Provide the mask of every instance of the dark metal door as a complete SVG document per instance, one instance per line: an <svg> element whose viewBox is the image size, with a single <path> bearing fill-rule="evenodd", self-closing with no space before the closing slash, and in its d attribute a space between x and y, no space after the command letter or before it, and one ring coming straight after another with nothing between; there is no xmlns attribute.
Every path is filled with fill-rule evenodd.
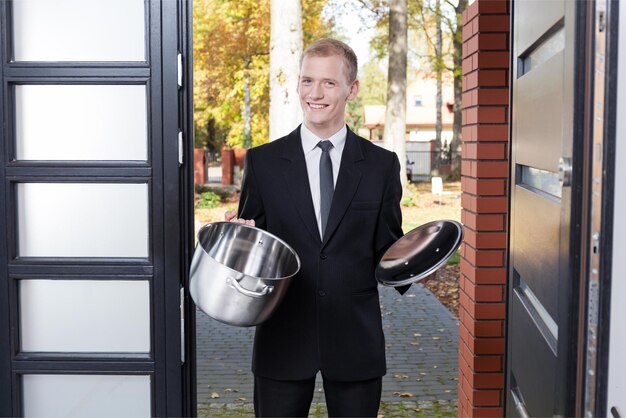
<svg viewBox="0 0 626 418"><path fill-rule="evenodd" d="M185 258L188 216L188 171L183 166L182 147L189 121L189 99L185 90L181 54L187 46L187 4L182 1L138 0L93 0L86 2L71 0L14 0L0 3L1 49L0 113L2 117L0 155L0 404L0 416L182 416L184 387L181 335L181 290L186 268Z"/></svg>
<svg viewBox="0 0 626 418"><path fill-rule="evenodd" d="M536 1L519 1L513 2L512 67L512 170L511 193L509 296L507 346L507 416L532 416L573 415L577 386L576 382L577 264L579 233L578 219L582 202L577 193L579 178L577 147L582 120L579 105L584 94L584 86L579 79L582 68L576 63L584 57L585 45L581 41L581 20L584 3L566 0Z"/></svg>

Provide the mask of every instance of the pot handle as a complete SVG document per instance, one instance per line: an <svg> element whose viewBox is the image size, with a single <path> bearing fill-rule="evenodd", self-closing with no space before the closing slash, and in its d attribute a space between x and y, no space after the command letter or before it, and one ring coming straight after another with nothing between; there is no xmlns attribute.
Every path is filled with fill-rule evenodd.
<svg viewBox="0 0 626 418"><path fill-rule="evenodd" d="M226 281L227 285L229 285L242 294L249 297L257 298L262 297L272 292L274 288L273 286L265 286L260 292L248 290L241 286L239 282L235 278L231 277L227 277Z"/></svg>

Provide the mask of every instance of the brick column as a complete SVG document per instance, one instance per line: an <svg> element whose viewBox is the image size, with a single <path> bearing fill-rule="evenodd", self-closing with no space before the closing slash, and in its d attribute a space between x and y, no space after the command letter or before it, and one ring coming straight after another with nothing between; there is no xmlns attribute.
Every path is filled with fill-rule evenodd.
<svg viewBox="0 0 626 418"><path fill-rule="evenodd" d="M465 238L461 248L462 256L461 263L459 325L459 393L458 413L460 417L474 416L479 417L503 416L504 392L506 288L507 268L506 263L507 243L509 116L509 14L510 4L508 0L476 0L463 13L463 89L462 108L463 116L462 139L462 221L465 227Z"/></svg>
<svg viewBox="0 0 626 418"><path fill-rule="evenodd" d="M196 148L194 151L194 184L198 184L203 185L208 182L208 173L205 155L205 150Z"/></svg>
<svg viewBox="0 0 626 418"><path fill-rule="evenodd" d="M221 150L222 168L221 185L233 185L233 176L235 161L235 157L234 150L224 145Z"/></svg>

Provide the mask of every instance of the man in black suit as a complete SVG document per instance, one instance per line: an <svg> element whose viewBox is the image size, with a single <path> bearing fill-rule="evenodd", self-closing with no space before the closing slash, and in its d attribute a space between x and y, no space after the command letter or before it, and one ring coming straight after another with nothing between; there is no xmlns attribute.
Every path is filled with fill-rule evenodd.
<svg viewBox="0 0 626 418"><path fill-rule="evenodd" d="M373 271L385 250L402 235L400 203L401 196L400 165L396 155L358 136L348 129L344 120L346 104L358 94L357 59L351 48L340 41L323 38L308 47L301 60L298 90L305 121L289 135L248 151L238 212L240 221L257 226L283 239L294 248L301 260L301 269L291 282L289 290L275 314L256 329L252 366L255 377L255 412L257 416L307 416L313 396L315 377L319 370L322 374L329 416L376 416L380 402L382 377L386 373L385 348L377 286ZM228 220L236 215L232 212L226 215Z"/></svg>

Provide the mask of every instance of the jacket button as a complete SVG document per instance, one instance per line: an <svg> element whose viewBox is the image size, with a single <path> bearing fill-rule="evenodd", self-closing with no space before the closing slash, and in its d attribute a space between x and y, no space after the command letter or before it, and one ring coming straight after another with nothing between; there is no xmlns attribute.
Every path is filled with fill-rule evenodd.
<svg viewBox="0 0 626 418"><path fill-rule="evenodd" d="M325 253L321 253L320 256L320 257L322 260L326 260L327 259L327 255Z"/></svg>
<svg viewBox="0 0 626 418"><path fill-rule="evenodd" d="M326 292L322 290L319 290L318 293L318 295L322 297L326 295Z"/></svg>

